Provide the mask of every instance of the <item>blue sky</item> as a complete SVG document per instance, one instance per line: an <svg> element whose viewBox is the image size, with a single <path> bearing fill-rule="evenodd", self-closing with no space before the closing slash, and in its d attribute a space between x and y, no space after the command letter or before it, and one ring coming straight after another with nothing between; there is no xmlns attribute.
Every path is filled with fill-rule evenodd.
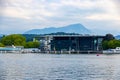
<svg viewBox="0 0 120 80"><path fill-rule="evenodd" d="M0 0L0 34L1 34L22 33L28 30L33 29L38 29L56 26L54 27L59 27L67 25L76 23L80 23L84 25L87 28L93 31L97 34L102 34L109 33L116 34L114 35L120 34L120 7L119 5L120 1L118 0Z"/></svg>

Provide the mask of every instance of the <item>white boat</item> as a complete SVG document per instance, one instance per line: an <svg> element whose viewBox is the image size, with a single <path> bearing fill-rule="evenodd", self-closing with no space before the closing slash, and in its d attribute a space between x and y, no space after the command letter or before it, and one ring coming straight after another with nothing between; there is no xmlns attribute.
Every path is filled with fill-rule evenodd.
<svg viewBox="0 0 120 80"><path fill-rule="evenodd" d="M103 50L103 54L120 54L120 47L117 47L114 49Z"/></svg>

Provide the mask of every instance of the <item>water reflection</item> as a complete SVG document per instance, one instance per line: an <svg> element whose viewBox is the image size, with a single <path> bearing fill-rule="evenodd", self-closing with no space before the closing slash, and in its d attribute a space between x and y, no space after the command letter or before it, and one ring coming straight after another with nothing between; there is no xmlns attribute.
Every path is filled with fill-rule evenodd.
<svg viewBox="0 0 120 80"><path fill-rule="evenodd" d="M83 54L75 55L61 55L45 54L41 55L43 54L0 54L0 80L120 80L120 65L119 63L120 59L120 55L102 55L98 56L94 55L86 55L88 54L81 55Z"/></svg>

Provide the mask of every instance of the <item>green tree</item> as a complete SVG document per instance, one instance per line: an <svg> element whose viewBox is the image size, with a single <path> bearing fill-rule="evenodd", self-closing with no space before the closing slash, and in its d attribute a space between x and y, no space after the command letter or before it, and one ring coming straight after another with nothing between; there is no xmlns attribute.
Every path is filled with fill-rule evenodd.
<svg viewBox="0 0 120 80"><path fill-rule="evenodd" d="M120 40L117 40L113 39L115 40L110 40L108 43L108 47L111 48L113 48L120 47Z"/></svg>
<svg viewBox="0 0 120 80"><path fill-rule="evenodd" d="M111 34L106 34L102 42L102 46L104 50L111 48L114 48L115 46L115 42L118 42L114 39L116 38Z"/></svg>
<svg viewBox="0 0 120 80"><path fill-rule="evenodd" d="M0 47L4 47L4 44L0 43Z"/></svg>
<svg viewBox="0 0 120 80"><path fill-rule="evenodd" d="M102 42L102 46L104 50L108 49L109 47L108 46L108 42L109 41L105 40Z"/></svg>
<svg viewBox="0 0 120 80"><path fill-rule="evenodd" d="M14 34L6 36L1 39L1 43L7 46L8 45L9 46L13 45L18 46L23 46L26 42L26 38L19 34Z"/></svg>
<svg viewBox="0 0 120 80"><path fill-rule="evenodd" d="M110 41L104 40L102 43L102 45L104 50L109 49L114 49L112 48L120 47L120 40L112 39L114 40L108 40Z"/></svg>
<svg viewBox="0 0 120 80"><path fill-rule="evenodd" d="M29 41L31 42L27 42L24 47L27 48L37 48L41 45L40 44L39 42L35 42Z"/></svg>

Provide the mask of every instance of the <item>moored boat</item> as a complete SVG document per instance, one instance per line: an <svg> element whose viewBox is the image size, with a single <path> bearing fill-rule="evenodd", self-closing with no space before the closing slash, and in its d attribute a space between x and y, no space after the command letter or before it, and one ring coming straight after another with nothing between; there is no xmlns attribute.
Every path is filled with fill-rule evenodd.
<svg viewBox="0 0 120 80"><path fill-rule="evenodd" d="M103 50L103 54L120 54L120 47L117 47L114 49Z"/></svg>

